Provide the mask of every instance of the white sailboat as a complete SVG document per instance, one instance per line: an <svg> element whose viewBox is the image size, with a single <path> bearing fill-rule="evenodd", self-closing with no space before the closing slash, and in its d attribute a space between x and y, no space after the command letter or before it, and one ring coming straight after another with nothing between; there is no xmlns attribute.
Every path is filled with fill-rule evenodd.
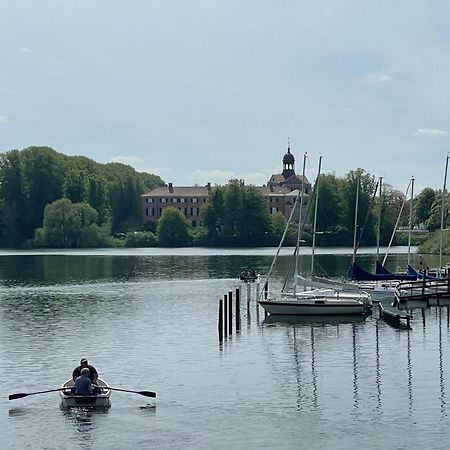
<svg viewBox="0 0 450 450"><path fill-rule="evenodd" d="M266 279L267 284L283 242L288 228L292 220L294 211L298 210L298 229L296 249L293 256L295 267L292 289L286 281L279 298L275 299L268 298L264 300L260 299L259 303L269 314L276 315L364 315L370 313L371 301L371 296L363 291L346 291L335 288L333 285L326 288L322 285L317 288L312 287L313 279L311 281L309 290L305 290L302 280L306 278L299 276L300 268L299 249L303 224L302 220L304 192L303 186L296 199L295 205L290 216L275 256ZM307 154L305 152L303 163L303 178L304 180ZM320 176L321 157L319 163L319 174ZM316 209L317 207L317 194L316 196ZM312 258L314 253L313 249Z"/></svg>

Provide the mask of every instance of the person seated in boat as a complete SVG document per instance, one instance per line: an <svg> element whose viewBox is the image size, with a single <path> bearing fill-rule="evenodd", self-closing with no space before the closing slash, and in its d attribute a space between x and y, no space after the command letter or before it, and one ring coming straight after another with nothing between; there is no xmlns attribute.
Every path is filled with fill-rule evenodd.
<svg viewBox="0 0 450 450"><path fill-rule="evenodd" d="M97 384L98 374L98 373L94 366L88 364L88 359L84 358L80 360L80 365L73 370L72 377L75 382L76 378L80 376L81 374L82 369L85 368L89 369L89 377L91 381L93 384Z"/></svg>
<svg viewBox="0 0 450 450"><path fill-rule="evenodd" d="M74 395L84 396L88 396L93 394L93 386L90 377L90 369L84 366L81 370L81 375L75 379L75 384Z"/></svg>

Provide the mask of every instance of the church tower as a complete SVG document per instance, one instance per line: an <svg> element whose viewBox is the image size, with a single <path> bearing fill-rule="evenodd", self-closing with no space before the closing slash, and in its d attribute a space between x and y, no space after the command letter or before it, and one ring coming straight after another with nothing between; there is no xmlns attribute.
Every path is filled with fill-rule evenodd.
<svg viewBox="0 0 450 450"><path fill-rule="evenodd" d="M288 143L288 147L287 152L283 157L283 170L282 174L285 180L294 175L295 175L294 165L295 161L293 154L291 154L290 150L290 146Z"/></svg>

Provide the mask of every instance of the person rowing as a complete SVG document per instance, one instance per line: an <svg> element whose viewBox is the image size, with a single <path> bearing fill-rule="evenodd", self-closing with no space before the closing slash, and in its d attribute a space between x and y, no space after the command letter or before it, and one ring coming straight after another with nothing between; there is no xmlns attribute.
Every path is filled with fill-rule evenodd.
<svg viewBox="0 0 450 450"><path fill-rule="evenodd" d="M97 383L98 375L98 373L94 366L88 364L88 360L86 358L82 358L80 362L80 365L78 366L73 370L72 377L74 381L81 375L81 372L83 368L88 368L89 370L89 377L92 383L95 384Z"/></svg>
<svg viewBox="0 0 450 450"><path fill-rule="evenodd" d="M81 375L76 378L75 381L74 391L74 395L84 396L88 396L93 394L93 386L90 377L90 369L84 366L81 370Z"/></svg>

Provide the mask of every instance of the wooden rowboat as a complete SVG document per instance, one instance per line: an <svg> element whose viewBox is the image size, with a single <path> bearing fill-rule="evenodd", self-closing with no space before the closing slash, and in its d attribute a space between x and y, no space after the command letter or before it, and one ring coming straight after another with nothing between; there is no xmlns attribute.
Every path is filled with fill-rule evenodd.
<svg viewBox="0 0 450 450"><path fill-rule="evenodd" d="M63 390L58 391L61 399L61 406L64 408L83 407L98 408L109 408L111 405L110 400L111 390L103 380L97 378L97 385L101 387L101 391L100 394L85 396L73 395L71 389L74 385L74 381L71 379L65 382L62 386Z"/></svg>

